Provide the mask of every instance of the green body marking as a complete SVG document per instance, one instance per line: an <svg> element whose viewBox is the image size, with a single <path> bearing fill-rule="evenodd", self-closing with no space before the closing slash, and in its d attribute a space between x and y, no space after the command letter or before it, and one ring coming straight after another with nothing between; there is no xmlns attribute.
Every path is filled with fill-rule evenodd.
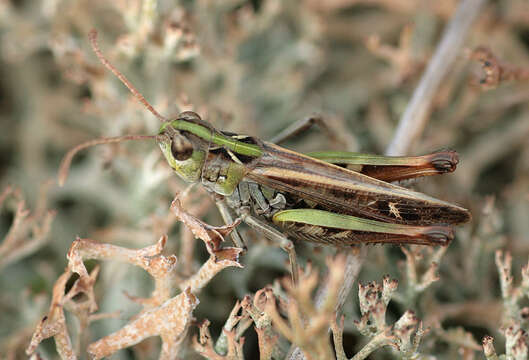
<svg viewBox="0 0 529 360"><path fill-rule="evenodd" d="M159 130L162 134L167 126L171 126L176 130L187 131L203 139L208 142L224 147L238 154L255 157L260 157L263 153L260 147L256 145L244 143L220 134L216 133L212 130L199 124L184 120L176 120L164 123Z"/></svg>
<svg viewBox="0 0 529 360"><path fill-rule="evenodd" d="M280 224L286 222L293 222L316 226L348 230L380 233L409 235L413 226L388 223L341 214L322 210L312 209L292 209L280 211L275 214L272 219L274 223Z"/></svg>
<svg viewBox="0 0 529 360"><path fill-rule="evenodd" d="M306 154L309 156L329 163L338 164L363 165L385 165L404 166L409 165L410 161L414 157L390 157L382 155L378 155L352 152L334 151L321 151L319 152L311 152Z"/></svg>

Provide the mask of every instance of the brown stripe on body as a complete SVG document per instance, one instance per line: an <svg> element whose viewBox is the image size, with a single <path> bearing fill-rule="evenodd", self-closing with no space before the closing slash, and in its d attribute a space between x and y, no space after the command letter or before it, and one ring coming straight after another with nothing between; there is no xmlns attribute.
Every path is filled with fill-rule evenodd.
<svg viewBox="0 0 529 360"><path fill-rule="evenodd" d="M388 222L415 225L444 224L454 224L466 222L470 217L468 211L457 206L402 187L381 181L362 174L303 155L265 142L263 146L264 155L256 161L252 170L246 175L250 179L258 183L319 204L324 208L341 213L369 218Z"/></svg>

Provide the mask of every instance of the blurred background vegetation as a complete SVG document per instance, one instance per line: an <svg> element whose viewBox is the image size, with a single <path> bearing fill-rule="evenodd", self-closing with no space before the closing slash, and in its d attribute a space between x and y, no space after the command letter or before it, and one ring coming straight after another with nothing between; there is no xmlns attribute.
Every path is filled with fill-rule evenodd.
<svg viewBox="0 0 529 360"><path fill-rule="evenodd" d="M153 142L135 142L89 149L76 158L66 185L60 189L55 182L60 159L71 147L95 137L128 134L156 134L159 124L96 59L86 37L92 27L99 31L100 47L113 64L128 77L160 113L170 117L183 110L195 110L217 128L268 139L293 122L318 112L340 136L333 142L317 128L285 145L300 152L328 149L383 153L434 49L458 2L409 0L255 1L85 0L0 0L0 191L8 189L0 214L0 236L18 238L13 246L0 245L0 354L21 358L37 322L48 308L52 286L66 265L66 253L76 235L136 249L153 243L164 233L169 232L168 253L176 253L184 265L179 271L190 274L208 257L201 242L194 243L169 212L170 200L184 185L170 171ZM426 130L411 152L418 155L449 147L460 152L460 163L456 173L412 183L413 188L472 209L473 222L458 229L456 237L438 265L439 280L420 293L410 290L410 275L403 266L406 257L398 247L371 246L360 275L360 281L381 280L384 273L400 280L399 300L389 305L388 318L397 318L409 308L432 329L421 345L421 352L443 358L481 358L480 341L485 334L494 336L498 352L502 352L502 304L494 253L497 249L512 251L515 282L529 255L529 81L505 81L490 89L479 85L482 69L468 55L480 44L490 48L498 59L513 66L529 67L529 6L526 0L499 0L488 3L468 35L464 49L438 91ZM212 335L216 338L235 301L287 274L286 254L243 227L252 242L249 253L242 258L245 269L224 269L201 294L195 317L212 321ZM96 287L100 311L122 310L120 318L93 323L92 341L120 328L140 309L122 293L146 297L152 289L152 280L141 270L115 262L104 262ZM342 311L346 314L345 351L350 357L366 342L351 323L359 317L357 296L351 293ZM217 210L200 192L187 207L213 225L221 223ZM324 271L324 256L334 250L297 243L301 263L309 259ZM147 342L131 350L119 352L116 358L156 358L157 347ZM29 212L29 224L16 234L8 235L22 197ZM248 330L245 347L248 359L257 358L257 336ZM45 358L57 357L52 339L40 346ZM392 358L392 352L379 350L372 359Z"/></svg>

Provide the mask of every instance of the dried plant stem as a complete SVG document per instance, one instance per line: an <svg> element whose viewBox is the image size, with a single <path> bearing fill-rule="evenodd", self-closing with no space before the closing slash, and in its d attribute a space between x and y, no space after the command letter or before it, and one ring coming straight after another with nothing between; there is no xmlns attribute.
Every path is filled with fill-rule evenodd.
<svg viewBox="0 0 529 360"><path fill-rule="evenodd" d="M346 257L344 269L344 277L337 296L336 311L338 311L343 305L349 293L359 274L364 262L367 252L367 247L361 247L359 248L353 248ZM320 308L324 306L329 296L329 290L326 286L318 291L315 301L316 308ZM294 360L298 360L305 359L305 356L299 347L296 347L291 353L289 359Z"/></svg>
<svg viewBox="0 0 529 360"><path fill-rule="evenodd" d="M333 342L337 360L346 360L348 359L345 353L343 346L343 338L344 320L345 316L344 318L343 314L338 322L334 317L331 326L333 337Z"/></svg>
<svg viewBox="0 0 529 360"><path fill-rule="evenodd" d="M463 0L458 6L454 15L447 26L440 43L437 48L422 77L419 84L415 90L409 103L404 113L401 118L395 134L386 152L387 155L402 155L406 154L414 141L419 137L427 122L429 110L441 81L444 79L460 50L466 37L468 31L480 12L485 0Z"/></svg>
<svg viewBox="0 0 529 360"><path fill-rule="evenodd" d="M367 247L362 247L358 248L353 248L346 257L346 263L344 269L344 278L343 283L339 291L337 305L335 310L339 310L343 305L359 274L365 259L367 252ZM315 302L317 307L321 307L326 303L328 296L328 290L326 286L324 289L320 290L316 296Z"/></svg>
<svg viewBox="0 0 529 360"><path fill-rule="evenodd" d="M359 352L355 354L351 360L361 360L367 358L373 351L382 347L388 345L392 344L393 339L385 332L381 332L370 340Z"/></svg>

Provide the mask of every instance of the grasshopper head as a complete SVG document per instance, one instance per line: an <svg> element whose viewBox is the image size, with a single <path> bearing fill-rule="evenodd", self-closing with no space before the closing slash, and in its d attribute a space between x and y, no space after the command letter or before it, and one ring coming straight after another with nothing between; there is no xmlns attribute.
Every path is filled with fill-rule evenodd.
<svg viewBox="0 0 529 360"><path fill-rule="evenodd" d="M200 120L199 116L192 112L184 112L178 116L177 120L166 122L161 126L157 140L158 143L168 163L182 179L188 182L195 182L200 179L206 153L193 143L190 137L184 132L175 129L177 123L188 121L192 121L196 119Z"/></svg>
<svg viewBox="0 0 529 360"><path fill-rule="evenodd" d="M142 105L163 123L157 136L146 135L130 135L92 140L81 144L69 151L62 161L59 173L59 183L62 185L66 179L73 156L80 150L99 144L115 143L127 140L135 140L156 139L168 163L183 180L190 182L197 182L201 177L206 151L200 147L200 139L204 137L208 139L211 135L209 126L203 126L203 122L197 114L192 112L185 112L179 115L176 120L169 120L156 111L153 107L125 76L107 60L99 48L97 41L97 32L93 29L89 34L89 41L95 53L103 65L117 76ZM196 134L192 135L194 130Z"/></svg>

